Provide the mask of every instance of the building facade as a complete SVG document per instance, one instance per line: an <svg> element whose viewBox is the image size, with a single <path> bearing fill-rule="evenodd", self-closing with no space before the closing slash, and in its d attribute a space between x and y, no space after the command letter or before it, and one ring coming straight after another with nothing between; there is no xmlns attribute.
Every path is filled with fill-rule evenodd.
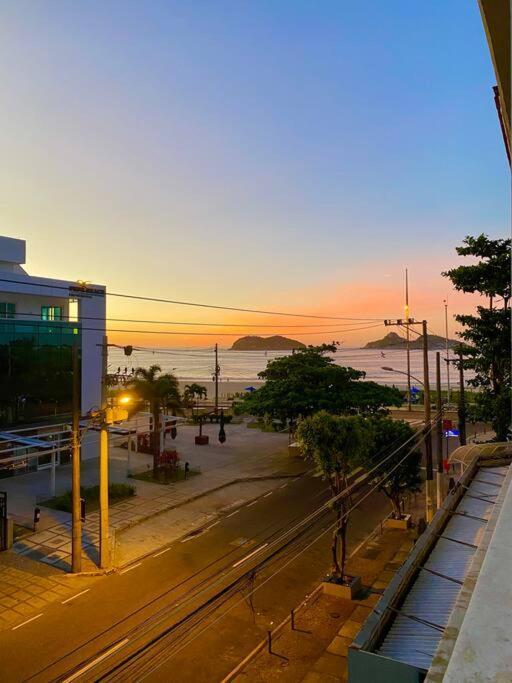
<svg viewBox="0 0 512 683"><path fill-rule="evenodd" d="M72 346L78 344L81 374L81 415L101 406L102 344L105 333L105 287L29 275L22 267L25 262L26 246L23 240L0 236L0 429L19 427L31 421L68 414L71 406L72 371Z"/></svg>

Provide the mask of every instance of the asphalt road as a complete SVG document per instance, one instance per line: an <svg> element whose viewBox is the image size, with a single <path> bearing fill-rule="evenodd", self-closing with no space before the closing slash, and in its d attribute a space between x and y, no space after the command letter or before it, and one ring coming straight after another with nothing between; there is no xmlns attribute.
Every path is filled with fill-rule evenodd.
<svg viewBox="0 0 512 683"><path fill-rule="evenodd" d="M305 525L298 522L328 498L327 487L320 479L305 475L222 518L199 534L183 539L126 568L122 572L99 579L90 589L48 609L42 614L15 630L4 633L0 643L0 677L2 682L70 680L140 680L143 670L149 673L148 680L177 681L218 681L257 644L272 622L276 623L288 613L320 579L329 566L329 532L313 543L317 536L333 522L332 512L326 511ZM388 511L388 504L381 495L374 494L351 516L350 545L354 548ZM308 548L292 562L292 556L310 544ZM284 569L273 577L274 572L284 565Z"/></svg>

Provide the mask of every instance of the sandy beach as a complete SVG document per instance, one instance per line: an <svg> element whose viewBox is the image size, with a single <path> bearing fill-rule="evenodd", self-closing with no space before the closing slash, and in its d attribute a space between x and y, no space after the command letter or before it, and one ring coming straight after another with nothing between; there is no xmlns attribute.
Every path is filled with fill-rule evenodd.
<svg viewBox="0 0 512 683"><path fill-rule="evenodd" d="M245 388L251 386L258 388L264 384L264 382L260 380L241 380L221 378L219 382L219 397L221 400L230 398L236 393L245 393ZM180 391L183 392L187 384L196 383L206 387L207 391L207 399L212 400L214 397L214 382L210 380L203 380L192 379L188 380L179 380Z"/></svg>

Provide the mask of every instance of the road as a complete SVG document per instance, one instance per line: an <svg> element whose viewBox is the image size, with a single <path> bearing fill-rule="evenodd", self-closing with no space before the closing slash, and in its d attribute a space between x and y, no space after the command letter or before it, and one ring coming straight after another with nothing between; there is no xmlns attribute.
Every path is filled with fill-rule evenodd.
<svg viewBox="0 0 512 683"><path fill-rule="evenodd" d="M280 621L324 575L329 565L329 532L317 536L332 525L333 515L328 509L306 524L299 523L328 498L326 483L308 473L219 520L198 534L191 535L126 568L122 572L102 578L88 590L50 608L18 629L4 633L0 644L1 678L2 682L70 680L141 680L145 671L150 681L220 681L260 640L272 623ZM388 511L388 504L381 494L373 494L352 514L349 531L351 547L355 547Z"/></svg>

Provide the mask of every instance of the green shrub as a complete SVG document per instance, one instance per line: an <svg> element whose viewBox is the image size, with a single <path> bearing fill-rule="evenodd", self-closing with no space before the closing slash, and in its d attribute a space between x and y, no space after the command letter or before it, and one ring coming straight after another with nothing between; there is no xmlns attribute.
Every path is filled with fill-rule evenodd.
<svg viewBox="0 0 512 683"><path fill-rule="evenodd" d="M112 503L134 496L136 492L134 485L123 483L111 483L109 486L109 502ZM43 506L71 513L72 509L72 504L71 491L69 490L63 494L51 499L41 502ZM80 491L81 498L84 498L86 502L86 510L89 511L97 508L99 504L99 485L82 487L81 486Z"/></svg>

